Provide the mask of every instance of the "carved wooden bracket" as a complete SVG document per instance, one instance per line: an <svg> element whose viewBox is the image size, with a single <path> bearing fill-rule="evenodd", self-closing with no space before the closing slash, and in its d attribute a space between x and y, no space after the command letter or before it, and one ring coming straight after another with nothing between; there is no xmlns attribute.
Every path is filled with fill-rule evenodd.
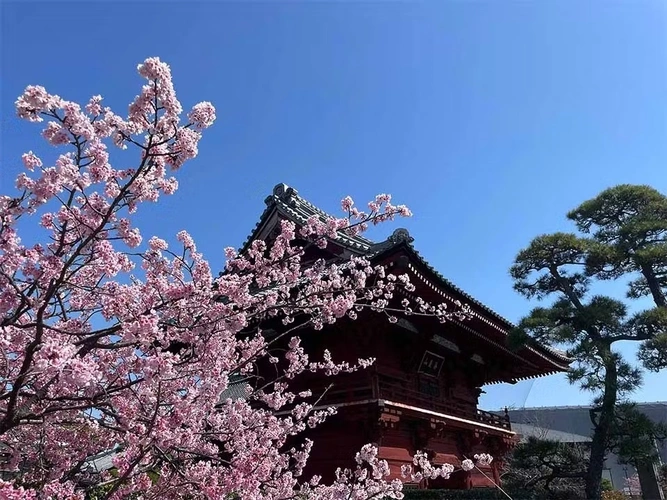
<svg viewBox="0 0 667 500"><path fill-rule="evenodd" d="M400 414L396 412L388 412L377 409L371 412L361 423L366 441L379 444L387 429L396 429L400 421Z"/></svg>
<svg viewBox="0 0 667 500"><path fill-rule="evenodd" d="M431 436L438 438L444 437L446 430L446 423L442 421L436 420L431 420L430 424L431 432Z"/></svg>
<svg viewBox="0 0 667 500"><path fill-rule="evenodd" d="M488 436L488 432L484 430L480 429L475 429L474 433L472 437L472 443L473 445L477 445L482 444L482 443L486 438Z"/></svg>
<svg viewBox="0 0 667 500"><path fill-rule="evenodd" d="M386 409L381 412L377 420L377 426L381 433L391 429L398 429L401 419L401 412L399 411Z"/></svg>

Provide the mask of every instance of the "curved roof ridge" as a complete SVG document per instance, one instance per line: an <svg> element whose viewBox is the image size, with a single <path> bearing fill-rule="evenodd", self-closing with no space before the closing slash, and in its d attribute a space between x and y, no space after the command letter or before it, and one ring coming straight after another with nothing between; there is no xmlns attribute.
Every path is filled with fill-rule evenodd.
<svg viewBox="0 0 667 500"><path fill-rule="evenodd" d="M272 192L265 200L266 208L263 212L254 228L243 244L241 249L245 249L255 237L274 210L277 211L291 220L299 224L305 224L310 217L314 215L319 217L323 221L333 217L333 216L324 211L299 195L297 190L283 183L275 185ZM338 242L354 251L365 253L369 251L376 243L371 240L359 235L349 235L339 231Z"/></svg>
<svg viewBox="0 0 667 500"><path fill-rule="evenodd" d="M415 256L422 265L447 287L460 295L463 299L471 304L476 306L494 319L500 322L502 325L493 325L497 327L504 327L507 331L502 332L507 335L508 331L516 327L513 323L492 309L473 297L441 274L441 273L430 264L412 244L413 238L409 237L383 248L381 251L385 251L391 249L399 243L405 242L406 246ZM571 362L572 358L568 357L565 351L544 345L538 344L534 346L525 346L529 349L541 355L539 351L544 351L566 362ZM398 230L393 233L396 234ZM408 230L401 230L407 232Z"/></svg>
<svg viewBox="0 0 667 500"><path fill-rule="evenodd" d="M414 239L409 233L407 229L397 228L388 238L380 242L375 242L360 235L347 235L340 231L336 241L351 251L371 258L404 244L420 263L445 286L485 313L492 319L501 324L497 325L484 320L506 334L515 327L513 323L460 288L444 276L427 261L413 245ZM327 213L298 194L297 190L284 183L275 185L270 195L266 197L265 202L267 206L253 230L242 246L243 251L255 238L275 211L298 224L305 224L310 217L315 215L324 220L333 216ZM546 354L568 362L572 361L565 352L555 348L543 345L525 346L542 357Z"/></svg>

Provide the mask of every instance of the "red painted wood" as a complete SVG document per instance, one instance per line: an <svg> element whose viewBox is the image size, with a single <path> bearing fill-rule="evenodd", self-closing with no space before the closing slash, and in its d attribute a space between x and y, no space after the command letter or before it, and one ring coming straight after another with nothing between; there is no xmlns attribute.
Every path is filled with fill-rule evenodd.
<svg viewBox="0 0 667 500"><path fill-rule="evenodd" d="M417 297L434 304L446 303L451 308L456 307L452 299L470 305L476 315L461 323L447 322L442 324L432 317L409 316L400 319L409 323L390 324L385 315L364 313L354 322L343 320L321 331L299 331L303 346L312 360L320 360L325 349L330 351L334 360L355 363L358 358L376 357L376 363L369 369L330 378L306 372L293 381L294 392L311 388L314 401L321 398L318 404L338 406L338 414L307 434L315 444L305 475L321 475L325 481L332 481L336 467L355 467L354 454L365 444L371 442L378 446L380 456L388 461L393 477L400 477L400 465L410 464L415 451L427 450L435 464L450 463L458 465L462 459L484 451L496 457L490 467L469 472L457 471L450 479L424 482L419 487L440 488L490 487L498 480L503 455L513 446L512 436L506 432L510 425L505 419L480 410L477 406L482 386L488 383L542 375L559 370L548 358L526 348L514 353L505 348L506 330L511 326L444 281L402 243L373 258L373 263L386 265L388 270L396 274L408 273L416 289L407 297L413 300ZM304 262L342 257L350 252L338 242L330 241L325 249L307 245ZM443 360L435 376L419 372L426 352ZM259 383L275 378L275 367L265 362L258 367ZM279 318L261 323L263 327L282 331L283 325ZM283 352L290 337L286 336L271 347ZM403 295L397 290L393 306L398 307ZM473 356L483 358L482 364L472 360ZM271 236L271 227L261 233ZM449 342L456 345L455 350L448 349ZM281 191L274 196L288 196Z"/></svg>
<svg viewBox="0 0 667 500"><path fill-rule="evenodd" d="M387 460L393 477L400 477L400 465L411 463L416 450L429 450L435 463L451 463L458 466L462 459L481 452L490 453L496 457L492 465L479 471L457 472L448 480L424 482L420 487L468 488L477 487L493 487L493 482L499 482L498 472L503 456L512 446L512 435L502 431L509 429L509 422L504 418L477 409L480 387L489 381L552 370L544 360L539 367L539 358L517 358L454 323L441 324L433 318L407 317L412 326L408 328L389 323L384 315L367 313L354 322L343 320L321 331L308 331L301 333L302 345L313 361L320 360L325 349L330 351L334 360L353 363L359 358L376 357L376 363L369 369L330 378L317 374L306 373L294 380L294 390L312 389L314 400L321 397L320 406L338 406L338 414L307 435L314 441L311 458L305 472L306 477L316 474L331 482L337 467L355 467L354 456L363 445L370 442L378 444L380 457ZM437 376L420 373L420 366L426 351L444 360ZM471 320L470 326L495 341L504 341L492 327L478 320ZM416 292L426 300L436 301L439 297L430 288L420 287ZM458 353L432 340L434 334L457 345ZM421 409L465 420L460 421L426 413ZM470 358L476 353L486 361L482 366ZM281 348L290 338L285 336L276 347ZM395 402L412 408L399 408Z"/></svg>

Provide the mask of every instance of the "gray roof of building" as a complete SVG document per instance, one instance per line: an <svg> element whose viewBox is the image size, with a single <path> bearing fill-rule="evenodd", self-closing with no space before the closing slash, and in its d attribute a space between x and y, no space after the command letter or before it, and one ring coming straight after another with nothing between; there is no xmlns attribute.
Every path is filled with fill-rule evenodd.
<svg viewBox="0 0 667 500"><path fill-rule="evenodd" d="M515 432L523 438L532 437L567 443L578 443L591 442L592 438L585 436L551 429L547 429L542 427L528 424L516 423L512 423L511 426L513 431Z"/></svg>
<svg viewBox="0 0 667 500"><path fill-rule="evenodd" d="M85 469L92 473L100 473L110 469L114 468L113 459L117 453L117 449L111 449L113 450L108 450L93 456L89 457L86 461Z"/></svg>
<svg viewBox="0 0 667 500"><path fill-rule="evenodd" d="M249 393L252 389L251 385L246 382L245 379L237 378L230 377L230 382L227 388L220 395L220 401L224 401L228 399L234 400L245 399Z"/></svg>
<svg viewBox="0 0 667 500"><path fill-rule="evenodd" d="M591 409L593 405L564 405L560 406L553 406L531 407L527 407L511 409L507 409L509 413L515 412L534 411L542 411L565 410L576 410ZM667 401L657 401L653 402L633 402L638 408L651 408L653 407L658 408L667 407Z"/></svg>

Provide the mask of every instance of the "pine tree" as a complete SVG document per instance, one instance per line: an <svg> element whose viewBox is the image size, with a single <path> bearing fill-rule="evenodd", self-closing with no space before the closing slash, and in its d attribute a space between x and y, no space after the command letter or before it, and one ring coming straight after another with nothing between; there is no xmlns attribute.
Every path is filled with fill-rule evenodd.
<svg viewBox="0 0 667 500"><path fill-rule="evenodd" d="M516 291L528 298L541 299L554 298L550 306L534 308L519 324L511 339L512 343L535 342L567 346L569 354L576 359L576 365L568 375L570 381L595 394L591 417L594 430L590 460L586 480L586 496L591 499L599 499L601 494L601 479L605 456L614 426L617 405L641 384L641 371L623 359L613 347L619 341L635 341L640 343L640 359L646 368L658 371L667 365L667 197L649 186L620 185L606 190L569 213L568 218L574 222L580 233L557 233L538 236L518 254L510 271ZM629 279L626 301L591 293L591 288L597 281ZM627 310L630 302L643 297L651 297L654 307L632 314Z"/></svg>

